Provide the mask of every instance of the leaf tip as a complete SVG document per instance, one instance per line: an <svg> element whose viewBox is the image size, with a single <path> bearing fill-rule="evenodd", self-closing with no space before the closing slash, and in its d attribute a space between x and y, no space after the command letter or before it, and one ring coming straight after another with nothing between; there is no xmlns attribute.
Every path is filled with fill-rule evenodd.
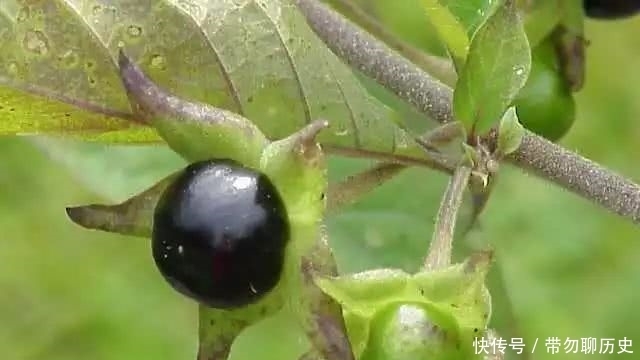
<svg viewBox="0 0 640 360"><path fill-rule="evenodd" d="M74 206L66 207L65 210L68 217L71 221L80 226L87 229L96 229L98 225L95 220L93 215L95 214L96 210L99 210L100 205L85 205L81 206Z"/></svg>
<svg viewBox="0 0 640 360"><path fill-rule="evenodd" d="M66 207L65 210L66 213L68 218L75 223L79 224L80 225L81 224L82 214L83 214L82 210L82 206L77 206L75 207Z"/></svg>

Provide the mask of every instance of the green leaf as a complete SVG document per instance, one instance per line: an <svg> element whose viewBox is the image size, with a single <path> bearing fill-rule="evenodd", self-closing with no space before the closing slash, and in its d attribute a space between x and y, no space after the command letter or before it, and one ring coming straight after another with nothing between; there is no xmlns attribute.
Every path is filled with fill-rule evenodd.
<svg viewBox="0 0 640 360"><path fill-rule="evenodd" d="M254 0L202 2L119 0L104 4L79 4L69 0L24 3L16 0L0 1L0 116L0 134L63 132L102 141L158 142L159 138L153 133L138 130L140 121L134 117L118 75L117 54L121 48L161 87L183 98L235 112L251 120L271 139L283 138L315 119L324 118L331 122L331 129L321 136L320 141L327 145L417 156L423 154L407 134L389 120L394 112L366 92L347 65L341 62L312 32L293 4L287 0L259 1Z"/></svg>
<svg viewBox="0 0 640 360"><path fill-rule="evenodd" d="M500 1L492 0L421 0L424 9L429 20L433 25L437 31L440 38L445 44L451 55L458 70L463 68L469 47L470 40L477 29L489 15L495 5Z"/></svg>
<svg viewBox="0 0 640 360"><path fill-rule="evenodd" d="M218 309L200 306L200 337L199 358L226 358L236 337L248 327L284 308L293 314L312 345L311 351L316 351L324 357L339 360L353 360L352 350L345 336L346 331L340 305L319 289L313 281L315 276L336 275L336 266L320 225L324 210L327 181L324 156L315 138L327 125L327 121L317 121L284 139L270 143L249 123L240 118L232 120L215 118L219 111L205 106L192 111L197 104L189 104L180 99L165 96L137 70L124 65L125 83L134 101L134 107L150 121L160 122L160 134L186 158L200 157L207 158L223 157L245 162L245 166L257 168L271 179L281 194L287 210L290 228L290 240L285 250L285 260L282 274L276 287L255 303L240 308ZM175 175L174 173L147 190L118 205L92 205L69 208L68 215L75 222L85 227L129 235L148 236L152 234L153 216L158 200ZM158 114L166 113L167 108L187 109L180 116L152 118L145 115L159 109ZM214 142L222 136L233 136L238 145L225 147L219 143L203 148L202 143ZM135 94L148 97L149 101L136 103ZM194 125L199 131L185 135ZM193 124L194 119L210 119ZM197 140L195 146L187 140Z"/></svg>
<svg viewBox="0 0 640 360"><path fill-rule="evenodd" d="M500 122L498 133L498 138L497 151L502 155L508 155L517 149L520 145L524 136L525 131L523 126L519 123L515 108L512 105L504 114Z"/></svg>
<svg viewBox="0 0 640 360"><path fill-rule="evenodd" d="M438 0L422 0L423 7L430 21L438 32L441 39L445 44L455 63L456 67L460 67L464 64L469 44L469 38L464 27L445 5Z"/></svg>
<svg viewBox="0 0 640 360"><path fill-rule="evenodd" d="M132 132L136 131L139 127L132 121L136 120L128 113L123 112L112 116L104 113L86 111L77 106L70 100L66 102L46 97L37 93L34 89L31 93L19 91L8 87L2 83L4 74L0 68L0 135L14 134L21 135L56 132L62 129L67 133L72 135L79 134L88 136L125 129ZM2 56L0 55L0 65Z"/></svg>
<svg viewBox="0 0 640 360"><path fill-rule="evenodd" d="M526 35L516 7L513 0L509 0L494 13L482 26L476 33L471 44L467 62L459 77L454 94L453 106L456 118L463 123L468 130L481 134L487 131L497 122L525 83L531 67L531 54Z"/></svg>

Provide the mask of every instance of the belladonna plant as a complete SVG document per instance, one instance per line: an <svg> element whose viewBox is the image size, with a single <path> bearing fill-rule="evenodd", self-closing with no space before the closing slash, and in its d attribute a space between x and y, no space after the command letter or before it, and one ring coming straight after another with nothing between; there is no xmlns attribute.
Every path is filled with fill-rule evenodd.
<svg viewBox="0 0 640 360"><path fill-rule="evenodd" d="M509 163L544 178L637 223L640 218L640 187L621 176L554 143L569 130L574 120L573 94L584 85L584 42L582 23L585 15L601 18L620 17L636 12L635 7L616 2L609 8L597 2L527 1L478 1L470 13L461 2L421 1L449 57L445 59L423 53L395 38L355 4L345 0L327 1L351 20L317 0L213 1L191 6L162 1L155 4L96 6L86 11L62 0L23 6L0 30L0 46L7 51L0 58L0 107L4 133L59 133L107 143L163 143L184 159L186 165L118 205L91 204L66 208L69 219L86 228L146 238L160 278L199 307L199 360L249 359L264 358L321 360L500 359L502 354L477 354L473 340L500 336L490 328L492 298L484 281L493 259L492 250L477 251L458 263L451 261L458 213L467 190L474 205L472 226L492 194L500 164ZM408 167L426 167L449 175L430 242L426 234L424 263L416 273L390 268L338 275L324 222L327 214L336 213ZM368 94L348 66L371 78L440 126L426 133L416 134L396 113ZM326 155L337 155L376 159L379 164L337 183L328 184ZM267 343L278 350L271 354L260 353L260 345ZM179 52L178 56L168 54L164 43ZM58 30L77 34L68 40ZM68 41L69 49L55 48Z"/></svg>

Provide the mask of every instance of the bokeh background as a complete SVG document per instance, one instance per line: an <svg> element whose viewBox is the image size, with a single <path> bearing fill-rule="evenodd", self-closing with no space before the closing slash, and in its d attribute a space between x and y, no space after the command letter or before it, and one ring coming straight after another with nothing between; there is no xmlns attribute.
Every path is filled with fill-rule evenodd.
<svg viewBox="0 0 640 360"><path fill-rule="evenodd" d="M164 148L112 148L66 142L63 148L54 140L1 137L0 150L0 358L9 360L118 359L193 359L197 343L196 306L170 289L154 269L147 240L87 231L69 222L63 209L68 205L92 202L122 200L182 165L179 158ZM547 354L539 343L534 359L601 359L636 358L640 352L640 228L548 183L513 168L504 167L496 191L481 219L481 225L460 247L492 245L497 253L497 263L490 276L495 305L493 324L505 337L524 336L526 344L552 337L580 339L584 337L632 339L634 355L587 355ZM640 182L640 30L640 18L614 22L588 22L586 32L589 41L586 86L577 96L578 118L569 135L561 143ZM440 175L424 170L410 170L337 216L328 219L332 242L342 271L349 272L387 265L415 271L427 247L437 204L446 179ZM398 35L418 46L426 47L433 42L424 18L414 1L395 2L380 0L366 3ZM366 161L331 159L330 176L336 180L370 164Z"/></svg>

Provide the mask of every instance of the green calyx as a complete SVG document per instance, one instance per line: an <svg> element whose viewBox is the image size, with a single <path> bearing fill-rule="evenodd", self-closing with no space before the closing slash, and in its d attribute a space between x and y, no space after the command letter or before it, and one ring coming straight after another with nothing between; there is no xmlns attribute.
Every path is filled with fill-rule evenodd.
<svg viewBox="0 0 640 360"><path fill-rule="evenodd" d="M419 358L440 359L474 358L473 339L486 331L491 314L491 298L484 284L491 257L489 253L479 253L460 263L439 270L409 274L400 270L388 269L374 270L351 275L317 279L318 286L343 306L349 337L358 358L365 360L391 359L406 360Z"/></svg>
<svg viewBox="0 0 640 360"><path fill-rule="evenodd" d="M229 159L264 174L273 182L284 202L289 219L290 233L282 275L277 286L263 298L250 305L233 309L217 309L200 306L200 331L199 358L225 359L230 356L232 343L244 330L274 316L274 321L293 327L293 331L302 334L301 346L328 358L336 348L341 348L341 355L332 359L352 360L349 344L325 333L318 323L333 325L331 331L345 333L340 308L309 279L317 274L325 276L335 275L335 263L321 230L321 223L324 213L327 181L324 155L316 141L316 136L329 124L325 121L314 122L282 140L269 141L251 121L239 115L204 104L183 100L156 85L122 52L119 60L121 77L136 117L152 126L171 148L190 163L210 159ZM74 222L86 228L142 237L151 237L154 211L159 199L180 170L120 204L112 205L95 204L68 208L67 213ZM291 347L289 357L296 360L300 355L300 347ZM280 341L277 333L264 334L274 342ZM230 358L244 359L242 355L236 354Z"/></svg>
<svg viewBox="0 0 640 360"><path fill-rule="evenodd" d="M314 138L329 124L325 121L318 121L310 124L285 139L270 142L251 121L236 114L215 108L206 104L194 103L180 99L158 87L134 64L121 52L120 61L122 78L136 115L153 126L172 149L190 162L208 159L230 159L267 175L280 191L294 226L299 223L308 224L319 224L325 205L325 195L327 182L324 156ZM73 220L88 228L137 236L150 236L151 215L159 197L176 174L172 174L146 190L118 205L92 205L68 208L68 213ZM309 247L314 241L308 240Z"/></svg>

